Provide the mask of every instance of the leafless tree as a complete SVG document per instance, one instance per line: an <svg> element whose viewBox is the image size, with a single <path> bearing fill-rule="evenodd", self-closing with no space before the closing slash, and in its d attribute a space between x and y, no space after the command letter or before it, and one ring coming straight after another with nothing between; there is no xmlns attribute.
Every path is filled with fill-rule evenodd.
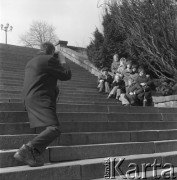
<svg viewBox="0 0 177 180"><path fill-rule="evenodd" d="M143 62L151 68L151 69L157 76L173 80L173 79L177 80L177 6L174 0L169 0L117 0L108 2L111 12L115 15L114 17L119 28L123 29L127 36L126 43L129 50L130 57L131 55L132 57L134 52L133 47L138 52L138 56L141 60Z"/></svg>
<svg viewBox="0 0 177 180"><path fill-rule="evenodd" d="M50 42L54 43L58 42L58 38L56 34L55 33L55 28L51 25L50 25L43 21L33 21L33 22L30 26L29 31L20 36L20 39L21 43L28 47L37 48L39 48L41 44L42 43L47 41Z"/></svg>

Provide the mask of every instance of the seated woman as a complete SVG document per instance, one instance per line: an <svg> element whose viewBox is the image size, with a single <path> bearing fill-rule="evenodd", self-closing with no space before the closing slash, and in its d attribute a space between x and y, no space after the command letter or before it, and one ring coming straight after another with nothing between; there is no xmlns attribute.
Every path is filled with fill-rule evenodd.
<svg viewBox="0 0 177 180"><path fill-rule="evenodd" d="M98 88L100 93L102 93L102 92L107 94L110 93L110 86L112 82L112 77L113 76L109 75L108 70L108 68L104 68L102 69L102 73L98 78Z"/></svg>
<svg viewBox="0 0 177 180"><path fill-rule="evenodd" d="M129 86L128 85L128 79L130 79L130 75L132 72L132 62L131 61L127 61L126 64L126 69L124 69L122 73L124 82L125 82L125 87Z"/></svg>
<svg viewBox="0 0 177 180"><path fill-rule="evenodd" d="M130 74L130 78L134 80L136 82L138 75L138 65L136 64L132 64L132 69L131 67L132 70Z"/></svg>
<svg viewBox="0 0 177 180"><path fill-rule="evenodd" d="M112 89L107 98L109 98L113 96L117 98L115 99L119 99L121 92L125 89L125 85L124 81L123 81L121 76L119 75L121 74L116 73L116 76L115 74L114 79L111 85L112 87Z"/></svg>
<svg viewBox="0 0 177 180"><path fill-rule="evenodd" d="M133 106L138 105L138 95L141 93L143 93L143 90L140 85L136 83L133 79L130 78L128 81L128 86L126 90L126 93L125 98L129 101L130 105L131 105Z"/></svg>
<svg viewBox="0 0 177 180"><path fill-rule="evenodd" d="M123 72L126 68L126 59L125 58L121 58L120 60L120 64L118 68L116 73L119 73L121 76Z"/></svg>
<svg viewBox="0 0 177 180"><path fill-rule="evenodd" d="M140 102L141 105L143 105L143 100L146 100L147 101L146 104L148 106L152 104L151 88L151 85L152 83L149 75L147 74L146 73L144 69L145 68L140 67L138 70L138 76L136 81L138 85L140 85L143 90L143 92L139 94L138 93L138 98Z"/></svg>
<svg viewBox="0 0 177 180"><path fill-rule="evenodd" d="M114 54L113 59L113 61L111 65L111 72L114 74L116 74L118 68L120 64L119 59L119 58L118 54Z"/></svg>

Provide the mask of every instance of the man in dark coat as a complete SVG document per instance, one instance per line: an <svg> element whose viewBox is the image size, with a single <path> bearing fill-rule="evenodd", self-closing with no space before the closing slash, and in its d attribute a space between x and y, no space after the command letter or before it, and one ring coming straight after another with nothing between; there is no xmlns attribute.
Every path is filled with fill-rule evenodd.
<svg viewBox="0 0 177 180"><path fill-rule="evenodd" d="M146 104L146 106L150 106L152 104L152 100L151 89L152 82L149 75L147 74L146 73L144 68L142 67L141 66L138 70L138 74L139 74L136 81L138 85L139 84L142 87L143 91L142 93L138 94L138 98L140 102L141 105L143 105L143 102L144 100L147 101Z"/></svg>
<svg viewBox="0 0 177 180"><path fill-rule="evenodd" d="M25 70L25 74L23 94L24 102L26 109L27 110L31 128L42 127L46 127L44 131L42 132L36 137L31 141L24 145L15 153L14 158L27 164L31 166L42 166L43 162L41 161L40 156L45 150L48 145L56 138L60 135L59 124L57 117L56 110L56 101L57 93L56 88L57 84L57 80L65 81L71 79L71 72L69 67L63 58L58 58L54 57L55 48L53 44L46 42L41 45L41 52L35 57L27 63Z"/></svg>
<svg viewBox="0 0 177 180"><path fill-rule="evenodd" d="M137 105L137 100L138 100L137 98L140 93L143 93L143 90L140 85L136 83L133 79L130 78L128 81L128 86L126 90L126 93L125 98L127 98L128 102L129 100L130 105L134 106Z"/></svg>

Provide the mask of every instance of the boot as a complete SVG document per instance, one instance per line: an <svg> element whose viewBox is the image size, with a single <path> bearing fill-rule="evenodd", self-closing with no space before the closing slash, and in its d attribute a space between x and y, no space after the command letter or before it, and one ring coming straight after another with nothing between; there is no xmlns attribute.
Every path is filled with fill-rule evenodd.
<svg viewBox="0 0 177 180"><path fill-rule="evenodd" d="M34 167L43 166L44 164L40 158L40 156L38 155L40 155L37 151L25 144L14 154L14 158L17 160L25 163L32 167Z"/></svg>

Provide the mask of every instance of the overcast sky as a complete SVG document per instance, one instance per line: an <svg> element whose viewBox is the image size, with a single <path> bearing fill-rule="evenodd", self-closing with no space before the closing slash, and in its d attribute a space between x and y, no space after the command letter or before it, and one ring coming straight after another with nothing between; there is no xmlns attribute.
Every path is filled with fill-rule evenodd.
<svg viewBox="0 0 177 180"><path fill-rule="evenodd" d="M98 0L0 0L0 24L4 24L8 23L13 26L13 31L8 33L8 43L10 44L21 45L19 41L19 36L28 30L30 25L34 20L45 21L50 24L56 27L56 32L60 40L68 40L69 45L80 46L84 47L88 45L92 36L92 34L96 27L100 29L102 28L101 23L101 19L102 9L97 7ZM5 32L0 30L0 43L5 43Z"/></svg>

